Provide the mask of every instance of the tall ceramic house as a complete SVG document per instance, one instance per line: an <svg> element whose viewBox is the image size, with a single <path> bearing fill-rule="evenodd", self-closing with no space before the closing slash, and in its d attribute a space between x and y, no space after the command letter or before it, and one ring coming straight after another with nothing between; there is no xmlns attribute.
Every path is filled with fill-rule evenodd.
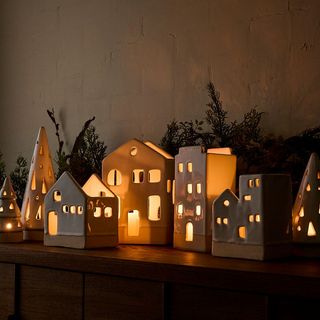
<svg viewBox="0 0 320 320"><path fill-rule="evenodd" d="M0 242L19 242L23 241L23 232L21 219L20 210L16 202L16 195L14 191L9 177L6 177L3 185L0 191Z"/></svg>
<svg viewBox="0 0 320 320"><path fill-rule="evenodd" d="M59 246L75 248L82 248L113 247L118 244L118 199L114 193L109 189L105 185L97 175L92 175L82 188L68 172L64 172L61 176L48 192L45 198L44 237L44 245L49 246Z"/></svg>
<svg viewBox="0 0 320 320"><path fill-rule="evenodd" d="M39 131L35 146L30 168L29 175L24 196L21 212L23 224L24 224L24 240L34 240L43 241L44 217L44 199L48 191L55 181L52 160L45 128L41 127Z"/></svg>
<svg viewBox="0 0 320 320"><path fill-rule="evenodd" d="M231 154L231 148L216 148L205 150L199 146L179 148L179 153L175 158L175 177L174 242L174 248L190 250L194 251L209 252L211 249L212 236L211 223L212 216L211 211L213 200L217 197L227 188L234 190L236 177L236 156Z"/></svg>
<svg viewBox="0 0 320 320"><path fill-rule="evenodd" d="M214 202L213 207L213 222L212 255L217 256L243 258L261 260L265 260L291 255L292 228L291 219L292 203L291 180L290 175L280 174L263 174L261 175L244 175L240 176L239 187L239 198L229 189L225 190Z"/></svg>
<svg viewBox="0 0 320 320"><path fill-rule="evenodd" d="M150 142L144 142L134 139L122 145L117 149L105 157L102 168L102 178L106 185L120 198L119 225L119 242L133 244L167 244L172 243L173 221L172 185L174 177L174 158L156 145Z"/></svg>
<svg viewBox="0 0 320 320"><path fill-rule="evenodd" d="M306 244L320 244L320 162L319 157L316 153L312 153L310 157L306 168L294 203L292 216L293 220L293 239L295 243ZM308 254L311 254L311 250L308 249ZM318 255L320 251L318 248ZM304 247L304 251L306 252Z"/></svg>

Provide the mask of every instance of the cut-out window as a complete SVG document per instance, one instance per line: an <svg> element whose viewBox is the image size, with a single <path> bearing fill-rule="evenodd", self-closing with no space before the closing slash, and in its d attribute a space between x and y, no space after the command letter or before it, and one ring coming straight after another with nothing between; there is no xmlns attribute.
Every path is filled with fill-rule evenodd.
<svg viewBox="0 0 320 320"><path fill-rule="evenodd" d="M240 226L238 229L238 234L240 238L245 239L246 237L246 227L244 226Z"/></svg>
<svg viewBox="0 0 320 320"><path fill-rule="evenodd" d="M112 216L112 208L110 207L105 207L104 210L104 215L107 219L108 218Z"/></svg>
<svg viewBox="0 0 320 320"><path fill-rule="evenodd" d="M107 183L110 185L115 186L121 185L122 181L122 176L119 170L113 169L108 173L107 179Z"/></svg>
<svg viewBox="0 0 320 320"><path fill-rule="evenodd" d="M199 216L201 215L201 205L196 205L196 215Z"/></svg>
<svg viewBox="0 0 320 320"><path fill-rule="evenodd" d="M140 218L139 217L139 211L137 210L132 210L128 212L128 236L139 236L139 222Z"/></svg>
<svg viewBox="0 0 320 320"><path fill-rule="evenodd" d="M193 240L193 226L192 222L188 221L190 222L187 222L186 227L186 236L185 241L190 242L194 241Z"/></svg>
<svg viewBox="0 0 320 320"><path fill-rule="evenodd" d="M88 231L91 232L91 227L90 223L87 224L88 228Z"/></svg>
<svg viewBox="0 0 320 320"><path fill-rule="evenodd" d="M192 162L188 162L187 165L187 171L190 173L192 173L193 169Z"/></svg>
<svg viewBox="0 0 320 320"><path fill-rule="evenodd" d="M47 189L46 184L44 178L42 181L42 186L41 190L42 194L46 194L47 193Z"/></svg>
<svg viewBox="0 0 320 320"><path fill-rule="evenodd" d="M157 183L161 181L161 170L157 169L151 169L153 170L149 170L148 179L150 183Z"/></svg>
<svg viewBox="0 0 320 320"><path fill-rule="evenodd" d="M184 204L178 204L178 214L181 215L182 215L184 210L183 205Z"/></svg>
<svg viewBox="0 0 320 320"><path fill-rule="evenodd" d="M256 214L255 216L255 220L256 222L260 222L261 220L261 218L259 214Z"/></svg>
<svg viewBox="0 0 320 320"><path fill-rule="evenodd" d="M197 194L201 194L202 190L201 183L197 183L196 186L196 190Z"/></svg>
<svg viewBox="0 0 320 320"><path fill-rule="evenodd" d="M27 222L30 218L30 206L29 197L27 201L26 212L26 220Z"/></svg>
<svg viewBox="0 0 320 320"><path fill-rule="evenodd" d="M159 221L161 217L161 199L159 195L152 195L148 197L148 219L151 221Z"/></svg>
<svg viewBox="0 0 320 320"><path fill-rule="evenodd" d="M244 200L247 201L251 201L252 198L251 195L244 195Z"/></svg>
<svg viewBox="0 0 320 320"><path fill-rule="evenodd" d="M71 205L70 208L70 212L71 214L75 214L76 212L76 206L75 205Z"/></svg>
<svg viewBox="0 0 320 320"><path fill-rule="evenodd" d="M43 164L39 164L39 168L42 169L43 169Z"/></svg>
<svg viewBox="0 0 320 320"><path fill-rule="evenodd" d="M256 187L260 187L260 180L261 179L257 178L255 180L255 185Z"/></svg>
<svg viewBox="0 0 320 320"><path fill-rule="evenodd" d="M183 163L178 163L178 172L181 173L183 172Z"/></svg>
<svg viewBox="0 0 320 320"><path fill-rule="evenodd" d="M94 217L98 218L101 217L101 210L102 212L101 207L94 207Z"/></svg>
<svg viewBox="0 0 320 320"><path fill-rule="evenodd" d="M169 178L167 181L167 193L170 193L171 191L171 181Z"/></svg>
<svg viewBox="0 0 320 320"><path fill-rule="evenodd" d="M39 205L37 213L35 218L37 219L35 220L41 220L42 218L42 207L43 206Z"/></svg>
<svg viewBox="0 0 320 320"><path fill-rule="evenodd" d="M3 194L3 196L7 196L7 193L4 189Z"/></svg>
<svg viewBox="0 0 320 320"><path fill-rule="evenodd" d="M223 204L224 204L225 207L228 207L230 204L229 200L224 200Z"/></svg>
<svg viewBox="0 0 320 320"><path fill-rule="evenodd" d="M100 197L106 197L106 192L102 191L99 192Z"/></svg>
<svg viewBox="0 0 320 320"><path fill-rule="evenodd" d="M297 232L298 230L300 233L301 229L301 226L298 226L297 228Z"/></svg>
<svg viewBox="0 0 320 320"><path fill-rule="evenodd" d="M217 217L216 222L216 223L220 225L222 222L222 221L221 217Z"/></svg>
<svg viewBox="0 0 320 320"><path fill-rule="evenodd" d="M302 206L299 212L299 217L304 217L304 207Z"/></svg>
<svg viewBox="0 0 320 320"><path fill-rule="evenodd" d="M311 191L311 187L310 184L307 184L306 189L306 191L310 192Z"/></svg>
<svg viewBox="0 0 320 320"><path fill-rule="evenodd" d="M223 218L223 224L227 225L228 223L228 218L224 217L226 218Z"/></svg>
<svg viewBox="0 0 320 320"><path fill-rule="evenodd" d="M59 190L55 190L53 193L53 198L55 202L61 202L62 198L61 193Z"/></svg>
<svg viewBox="0 0 320 320"><path fill-rule="evenodd" d="M77 206L77 212L79 215L83 214L83 206Z"/></svg>
<svg viewBox="0 0 320 320"><path fill-rule="evenodd" d="M316 231L312 222L310 220L308 227L307 235L310 237L315 236L316 236Z"/></svg>
<svg viewBox="0 0 320 320"><path fill-rule="evenodd" d="M299 192L298 197L300 200L302 197L302 196Z"/></svg>
<svg viewBox="0 0 320 320"><path fill-rule="evenodd" d="M48 214L48 231L49 235L57 235L58 223L57 213L54 211L50 211Z"/></svg>
<svg viewBox="0 0 320 320"><path fill-rule="evenodd" d="M294 221L296 225L299 221L299 216L296 216Z"/></svg>
<svg viewBox="0 0 320 320"><path fill-rule="evenodd" d="M144 170L140 169L134 169L132 175L132 179L133 183L134 183L138 184L143 182L144 180Z"/></svg>
<svg viewBox="0 0 320 320"><path fill-rule="evenodd" d="M48 176L51 178L53 176L52 171L49 167L48 172Z"/></svg>
<svg viewBox="0 0 320 320"><path fill-rule="evenodd" d="M254 186L254 180L253 179L249 179L248 182L248 184L249 188L253 188Z"/></svg>
<svg viewBox="0 0 320 320"><path fill-rule="evenodd" d="M14 205L11 201L9 208L11 210L15 209L14 208Z"/></svg>
<svg viewBox="0 0 320 320"><path fill-rule="evenodd" d="M3 212L4 211L3 206L0 206L0 212Z"/></svg>
<svg viewBox="0 0 320 320"><path fill-rule="evenodd" d="M137 154L137 147L133 146L132 148L131 146L130 152L131 157L132 156L136 156Z"/></svg>
<svg viewBox="0 0 320 320"><path fill-rule="evenodd" d="M42 145L40 146L39 155L44 155L43 146Z"/></svg>
<svg viewBox="0 0 320 320"><path fill-rule="evenodd" d="M63 205L63 207L62 208L64 213L69 213L69 206L67 205Z"/></svg>
<svg viewBox="0 0 320 320"><path fill-rule="evenodd" d="M6 225L6 229L9 230L11 230L13 226L12 223L7 223Z"/></svg>
<svg viewBox="0 0 320 320"><path fill-rule="evenodd" d="M172 183L172 204L176 203L175 202L175 180L173 180Z"/></svg>
<svg viewBox="0 0 320 320"><path fill-rule="evenodd" d="M192 184L190 183L188 184L187 185L187 192L188 194L192 194Z"/></svg>
<svg viewBox="0 0 320 320"><path fill-rule="evenodd" d="M320 171L318 171L317 174L317 179L320 180Z"/></svg>
<svg viewBox="0 0 320 320"><path fill-rule="evenodd" d="M36 190L36 183L35 172L33 172L32 175L31 186L31 190Z"/></svg>
<svg viewBox="0 0 320 320"><path fill-rule="evenodd" d="M254 215L252 214L250 214L248 218L249 220L249 222L254 222L255 218L254 220Z"/></svg>

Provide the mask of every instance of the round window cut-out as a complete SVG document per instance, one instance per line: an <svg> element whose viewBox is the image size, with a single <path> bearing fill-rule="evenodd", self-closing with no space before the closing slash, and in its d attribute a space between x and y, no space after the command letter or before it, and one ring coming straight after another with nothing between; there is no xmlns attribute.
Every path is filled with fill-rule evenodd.
<svg viewBox="0 0 320 320"><path fill-rule="evenodd" d="M137 154L137 147L132 147L130 151L130 155L132 156L136 156Z"/></svg>

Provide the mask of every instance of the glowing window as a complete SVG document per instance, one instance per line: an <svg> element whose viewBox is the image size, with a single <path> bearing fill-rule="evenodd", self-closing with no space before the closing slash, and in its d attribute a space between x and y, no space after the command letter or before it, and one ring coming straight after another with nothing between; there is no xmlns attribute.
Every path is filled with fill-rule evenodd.
<svg viewBox="0 0 320 320"><path fill-rule="evenodd" d="M312 222L310 220L308 227L307 235L310 237L315 236L316 236L316 231Z"/></svg>
<svg viewBox="0 0 320 320"><path fill-rule="evenodd" d="M83 206L77 206L77 212L79 215L83 214Z"/></svg>
<svg viewBox="0 0 320 320"><path fill-rule="evenodd" d="M300 217L304 217L304 207L301 207L300 212L299 210L299 215Z"/></svg>
<svg viewBox="0 0 320 320"><path fill-rule="evenodd" d="M167 181L167 193L170 193L171 191L171 181L169 178Z"/></svg>
<svg viewBox="0 0 320 320"><path fill-rule="evenodd" d="M144 180L144 170L140 169L134 169L132 175L132 179L133 183L137 183L135 184L142 183Z"/></svg>
<svg viewBox="0 0 320 320"><path fill-rule="evenodd" d="M197 194L201 194L202 190L201 183L197 183L196 186L196 190Z"/></svg>
<svg viewBox="0 0 320 320"><path fill-rule="evenodd" d="M184 204L179 204L178 207L178 214L182 215L184 210L183 205Z"/></svg>
<svg viewBox="0 0 320 320"><path fill-rule="evenodd" d="M130 155L132 156L136 156L137 154L137 147L132 147L130 150Z"/></svg>
<svg viewBox="0 0 320 320"><path fill-rule="evenodd" d="M15 209L14 208L14 205L11 201L9 208L11 210Z"/></svg>
<svg viewBox="0 0 320 320"><path fill-rule="evenodd" d="M256 187L260 187L260 179L256 178L255 181L255 185Z"/></svg>
<svg viewBox="0 0 320 320"><path fill-rule="evenodd" d="M178 163L178 172L182 173L183 171L183 163Z"/></svg>
<svg viewBox="0 0 320 320"><path fill-rule="evenodd" d="M188 221L190 222L187 222L186 227L186 236L185 241L190 242L194 241L193 240L193 226L192 222Z"/></svg>
<svg viewBox="0 0 320 320"><path fill-rule="evenodd" d="M40 146L39 155L44 155L43 146L42 145Z"/></svg>
<svg viewBox="0 0 320 320"><path fill-rule="evenodd" d="M188 162L187 165L187 170L190 174L192 171L192 162Z"/></svg>
<svg viewBox="0 0 320 320"><path fill-rule="evenodd" d="M105 207L104 210L104 216L108 218L112 216L112 208L110 207Z"/></svg>
<svg viewBox="0 0 320 320"><path fill-rule="evenodd" d="M221 217L219 217L216 219L216 223L220 225L222 222Z"/></svg>
<svg viewBox="0 0 320 320"><path fill-rule="evenodd" d="M250 214L248 218L249 220L249 222L254 222L255 218L254 220L254 215L252 214Z"/></svg>
<svg viewBox="0 0 320 320"><path fill-rule="evenodd" d="M121 185L122 181L122 176L119 170L113 169L108 173L107 179L107 183L110 185L115 186Z"/></svg>
<svg viewBox="0 0 320 320"><path fill-rule="evenodd" d="M196 205L196 215L199 216L201 215L201 205Z"/></svg>
<svg viewBox="0 0 320 320"><path fill-rule="evenodd" d="M53 200L56 202L61 202L62 199L61 192L57 190L56 189L53 193Z"/></svg>
<svg viewBox="0 0 320 320"><path fill-rule="evenodd" d="M58 224L57 213L53 211L50 211L48 214L48 231L49 235L57 235Z"/></svg>
<svg viewBox="0 0 320 320"><path fill-rule="evenodd" d="M317 174L317 179L319 179L320 181L320 171L318 171Z"/></svg>
<svg viewBox="0 0 320 320"><path fill-rule="evenodd" d="M261 220L261 218L259 214L256 214L255 216L255 220L256 222L260 222Z"/></svg>
<svg viewBox="0 0 320 320"><path fill-rule="evenodd" d="M76 207L77 206L74 205L70 206L70 212L71 214L75 214L76 212Z"/></svg>
<svg viewBox="0 0 320 320"><path fill-rule="evenodd" d="M4 210L2 206L0 208L0 212L3 212Z"/></svg>
<svg viewBox="0 0 320 320"><path fill-rule="evenodd" d="M149 170L148 179L150 183L157 183L161 181L161 170L157 169L151 169L153 170Z"/></svg>
<svg viewBox="0 0 320 320"><path fill-rule="evenodd" d="M228 223L228 218L223 218L223 224L227 225Z"/></svg>
<svg viewBox="0 0 320 320"><path fill-rule="evenodd" d="M252 198L251 195L245 195L244 198L245 201L251 201Z"/></svg>
<svg viewBox="0 0 320 320"><path fill-rule="evenodd" d="M246 237L246 230L245 226L240 226L238 229L238 234L240 238L245 239Z"/></svg>
<svg viewBox="0 0 320 320"><path fill-rule="evenodd" d="M42 185L41 190L42 194L46 194L47 193L47 189L46 184L44 178L42 181Z"/></svg>
<svg viewBox="0 0 320 320"><path fill-rule="evenodd" d="M159 221L161 217L161 199L159 195L153 195L148 197L148 219L151 221Z"/></svg>
<svg viewBox="0 0 320 320"><path fill-rule="evenodd" d="M137 210L132 210L128 212L128 236L139 236L139 211Z"/></svg>
<svg viewBox="0 0 320 320"><path fill-rule="evenodd" d="M297 228L297 232L298 230L300 233L301 229L301 226L298 226Z"/></svg>
<svg viewBox="0 0 320 320"><path fill-rule="evenodd" d="M248 182L248 184L249 188L253 188L254 186L254 180L253 179L249 179Z"/></svg>
<svg viewBox="0 0 320 320"><path fill-rule="evenodd" d="M188 194L192 194L192 184L188 183L190 184L187 184L187 192Z"/></svg>
<svg viewBox="0 0 320 320"><path fill-rule="evenodd" d="M3 196L7 196L7 193L4 189L3 194Z"/></svg>
<svg viewBox="0 0 320 320"><path fill-rule="evenodd" d="M228 207L230 204L229 200L225 200L223 203L225 207Z"/></svg>
<svg viewBox="0 0 320 320"><path fill-rule="evenodd" d="M7 223L6 225L6 229L9 230L11 230L13 226L12 223Z"/></svg>
<svg viewBox="0 0 320 320"><path fill-rule="evenodd" d="M36 183L35 172L33 172L32 175L31 186L31 190L36 190Z"/></svg>
<svg viewBox="0 0 320 320"><path fill-rule="evenodd" d="M311 187L310 184L307 184L306 189L307 192L310 192L311 191Z"/></svg>
<svg viewBox="0 0 320 320"><path fill-rule="evenodd" d="M35 220L41 220L42 218L42 214L41 210L42 212L42 207L40 204L35 218L37 219Z"/></svg>
<svg viewBox="0 0 320 320"><path fill-rule="evenodd" d="M63 212L65 213L69 213L69 206L67 205L63 205Z"/></svg>
<svg viewBox="0 0 320 320"><path fill-rule="evenodd" d="M102 212L101 207L96 207L95 206L94 210L93 214L94 212L94 217L98 218L101 217L101 210Z"/></svg>

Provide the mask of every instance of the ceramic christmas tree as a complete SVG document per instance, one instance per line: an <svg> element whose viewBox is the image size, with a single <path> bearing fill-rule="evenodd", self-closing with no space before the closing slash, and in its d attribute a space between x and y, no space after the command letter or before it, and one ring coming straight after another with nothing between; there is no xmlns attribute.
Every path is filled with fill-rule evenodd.
<svg viewBox="0 0 320 320"><path fill-rule="evenodd" d="M118 199L114 193L107 187L97 175L92 175L82 188L68 172L64 172L48 192L45 198L44 246L59 246L84 249L82 248L113 247L118 244Z"/></svg>
<svg viewBox="0 0 320 320"><path fill-rule="evenodd" d="M9 177L7 177L0 191L0 242L19 242L23 241L23 232L21 220L20 210L16 202L16 196L14 191Z"/></svg>
<svg viewBox="0 0 320 320"><path fill-rule="evenodd" d="M318 156L316 153L312 153L310 157L301 182L300 187L295 200L292 217L293 221L293 239L295 243L295 253L304 256L320 256L320 161Z"/></svg>
<svg viewBox="0 0 320 320"><path fill-rule="evenodd" d="M292 204L291 181L290 175L280 174L262 174L260 175L244 175L240 176L239 187L239 199L233 192L228 189L223 192L214 202L213 207L213 231L212 252L213 256L231 257L261 260L267 260L291 255L292 230L291 219Z"/></svg>
<svg viewBox="0 0 320 320"><path fill-rule="evenodd" d="M179 153L175 158L175 201L174 224L174 248L205 252L210 252L212 239L211 221L212 215L211 211L213 200L217 197L227 188L234 190L236 177L236 156L232 155L231 148L214 148L206 150L199 146L185 147L179 149Z"/></svg>
<svg viewBox="0 0 320 320"><path fill-rule="evenodd" d="M39 131L35 146L30 168L28 180L24 196L21 213L24 226L24 240L34 240L43 241L44 217L44 200L45 196L55 181L55 179L52 162L48 141L45 128L41 127Z"/></svg>

